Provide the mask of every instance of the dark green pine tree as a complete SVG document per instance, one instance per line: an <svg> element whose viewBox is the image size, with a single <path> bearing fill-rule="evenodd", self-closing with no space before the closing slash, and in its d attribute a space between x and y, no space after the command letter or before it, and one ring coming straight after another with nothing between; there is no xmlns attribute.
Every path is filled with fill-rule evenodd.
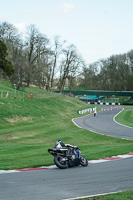
<svg viewBox="0 0 133 200"><path fill-rule="evenodd" d="M8 55L7 52L7 48L3 41L1 39L0 42L0 67L4 72L7 76L11 76L14 72L14 69L12 63L6 59L7 55Z"/></svg>

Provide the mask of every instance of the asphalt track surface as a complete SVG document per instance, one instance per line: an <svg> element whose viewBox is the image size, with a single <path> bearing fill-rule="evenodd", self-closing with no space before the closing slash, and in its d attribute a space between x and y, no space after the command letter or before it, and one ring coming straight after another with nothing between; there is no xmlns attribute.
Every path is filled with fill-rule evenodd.
<svg viewBox="0 0 133 200"><path fill-rule="evenodd" d="M124 159L102 163L96 164L91 164L87 167L80 167L70 168L65 170L61 170L57 168L53 169L49 169L16 173L8 174L0 174L0 200L60 200L92 195L121 191L126 190L133 189L133 158Z"/></svg>
<svg viewBox="0 0 133 200"><path fill-rule="evenodd" d="M121 159L118 160L100 163L94 164L89 164L88 167L76 167L63 170L57 168L49 169L45 169L33 171L22 172L6 174L0 174L0 200L61 200L74 198L93 195L116 192L133 189L133 157L129 158ZM104 117L104 120L99 120L104 122L108 115L109 122L112 118L117 112L121 110L120 107L112 112L107 114L107 112L102 114L102 112L98 113L96 119L92 114L93 121L98 119ZM130 137L132 136L126 130L126 136ZM125 137L125 134L118 135L120 137ZM109 125L110 124L107 119L106 121ZM112 131L114 128L113 124ZM129 129L125 127L121 127L124 128ZM112 135L116 137L116 135ZM112 115L112 117L109 116ZM88 119L87 124L88 124Z"/></svg>
<svg viewBox="0 0 133 200"><path fill-rule="evenodd" d="M124 126L119 124L114 121L114 117L121 111L122 111L123 107L113 106L115 107L109 106L101 106L102 110L103 111L98 112L96 117L95 118L93 114L77 118L73 119L73 122L78 126L81 128L83 128L97 133L106 135L119 138L130 140L133 140L133 128Z"/></svg>

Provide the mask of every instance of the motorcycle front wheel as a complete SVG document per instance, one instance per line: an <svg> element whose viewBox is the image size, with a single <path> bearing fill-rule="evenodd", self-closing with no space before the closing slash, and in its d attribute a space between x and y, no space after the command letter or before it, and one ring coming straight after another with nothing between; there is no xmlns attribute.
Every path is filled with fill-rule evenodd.
<svg viewBox="0 0 133 200"><path fill-rule="evenodd" d="M88 162L86 158L81 155L80 162L81 165L84 166L88 166Z"/></svg>
<svg viewBox="0 0 133 200"><path fill-rule="evenodd" d="M55 155L54 160L55 165L61 169L65 169L68 168L68 164L66 160L64 160L64 157L60 156L56 156Z"/></svg>

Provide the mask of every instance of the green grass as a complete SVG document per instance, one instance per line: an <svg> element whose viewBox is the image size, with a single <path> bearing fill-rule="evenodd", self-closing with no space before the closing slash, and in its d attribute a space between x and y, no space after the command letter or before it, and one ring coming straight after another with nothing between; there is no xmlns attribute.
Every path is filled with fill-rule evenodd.
<svg viewBox="0 0 133 200"><path fill-rule="evenodd" d="M30 98L30 94L33 94L33 97L38 99L39 98L46 98L50 97L54 95L55 96L57 96L57 94L55 94L52 92L47 92L47 91L42 89L41 91L38 87L32 86L34 87L26 87L26 85L24 85L19 89L21 90L15 90L15 85L8 81L4 81L0 82L0 83L0 97L6 97L7 93L9 93L9 98L15 98L16 95L17 99L19 99L24 101L25 99Z"/></svg>
<svg viewBox="0 0 133 200"><path fill-rule="evenodd" d="M133 141L123 140L106 136L100 135L77 127L73 124L71 119L79 116L77 113L78 111L89 107L89 105L72 97L65 96L52 94L51 97L43 90L35 88L36 92L42 96L46 93L44 98L32 98L28 97L22 100L21 98L0 98L0 169L10 169L30 167L35 167L45 165L49 165L53 164L53 157L48 153L47 149L53 147L57 139L61 139L64 143L68 143L79 146L83 154L88 160L108 157L126 153L133 152ZM3 82L3 87L5 92L8 87L8 90L13 90L8 81L7 83ZM0 83L0 86L2 90L2 82ZM31 88L32 92L34 92L34 88ZM30 93L30 88L28 90Z"/></svg>
<svg viewBox="0 0 133 200"><path fill-rule="evenodd" d="M127 126L133 127L133 106L129 106L131 107L127 107L123 110L125 111L123 111L115 118L117 122L118 122Z"/></svg>
<svg viewBox="0 0 133 200"><path fill-rule="evenodd" d="M81 199L79 200L133 200L133 190L128 190L130 191L121 192L113 194L106 195L102 196L93 197Z"/></svg>
<svg viewBox="0 0 133 200"><path fill-rule="evenodd" d="M13 91L13 89L12 84L8 81L0 81L0 91Z"/></svg>

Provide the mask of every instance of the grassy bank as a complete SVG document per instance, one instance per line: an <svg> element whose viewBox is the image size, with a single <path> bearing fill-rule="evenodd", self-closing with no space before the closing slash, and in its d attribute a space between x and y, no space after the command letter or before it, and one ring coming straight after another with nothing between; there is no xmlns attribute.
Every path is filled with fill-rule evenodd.
<svg viewBox="0 0 133 200"><path fill-rule="evenodd" d="M131 191L120 192L115 194L111 194L102 196L93 197L81 199L79 200L133 200L133 190L129 190Z"/></svg>
<svg viewBox="0 0 133 200"><path fill-rule="evenodd" d="M128 106L124 108L124 112L123 110L116 118L116 121L127 126L133 127L133 106Z"/></svg>
<svg viewBox="0 0 133 200"><path fill-rule="evenodd" d="M52 95L51 97L45 92L45 98L26 98L23 100L20 98L0 98L0 169L10 169L30 167L34 167L53 164L53 159L51 155L47 152L47 149L53 147L56 141L56 140L60 139L64 141L64 143L68 143L79 146L84 156L88 159L95 159L127 153L132 152L133 150L133 141L128 141L101 135L97 134L91 132L77 127L72 123L71 119L79 116L77 113L78 111L89 107L87 104L72 97L65 96L59 95ZM32 94L36 89L36 93L37 93L43 96L44 95L44 91L36 88L31 88ZM5 83L3 87L6 91L6 88L10 89L9 82L5 87ZM0 84L2 89L2 82L1 84ZM30 89L27 90L30 92Z"/></svg>

